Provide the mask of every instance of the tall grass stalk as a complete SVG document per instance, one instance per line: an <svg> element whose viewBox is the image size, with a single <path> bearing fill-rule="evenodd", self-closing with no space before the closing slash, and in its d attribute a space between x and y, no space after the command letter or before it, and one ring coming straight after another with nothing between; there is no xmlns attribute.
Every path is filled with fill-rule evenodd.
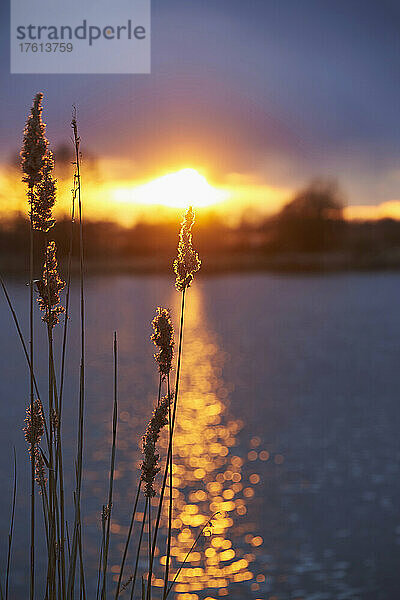
<svg viewBox="0 0 400 600"><path fill-rule="evenodd" d="M8 544L7 561L5 583L5 600L8 600L9 596L9 583L11 560L11 556L13 536L14 531L15 511L16 500L17 486L17 467L15 446L13 450L14 460L14 472L13 485L12 506L9 532L8 539Z"/></svg>
<svg viewBox="0 0 400 600"><path fill-rule="evenodd" d="M148 596L151 600L151 592L152 570L152 548L151 525L151 498L149 498L148 503L148 550L149 566L147 582Z"/></svg>
<svg viewBox="0 0 400 600"><path fill-rule="evenodd" d="M102 540L100 548L98 567L97 578L96 599L97 600L99 599L100 589L101 579L102 567L103 553L104 549L105 531L104 525L102 520ZM103 512L105 507L103 505Z"/></svg>
<svg viewBox="0 0 400 600"><path fill-rule="evenodd" d="M64 387L66 353L69 318L70 299L71 277L72 255L73 250L74 234L75 202L77 193L76 178L74 174L74 182L72 194L71 217L71 222L67 269L65 313L62 342L59 395L58 412L58 429L56 455L59 474L60 515L60 534L59 539L61 567L61 599L65 600L66 596L66 568L65 545L65 496L64 487L63 464L62 427L62 407Z"/></svg>
<svg viewBox="0 0 400 600"><path fill-rule="evenodd" d="M140 477L138 485L134 503L130 522L128 530L127 538L125 544L122 558L119 573L117 585L115 593L115 600L118 598L121 588L122 579L127 556L133 528L135 520L136 512L141 489L142 480ZM139 541L139 546L141 543L141 538Z"/></svg>
<svg viewBox="0 0 400 600"><path fill-rule="evenodd" d="M46 462L48 469L48 479L49 485L48 504L43 506L48 509L47 521L48 529L48 568L47 583L50 599L56 597L58 585L60 598L62 585L61 578L61 562L58 550L60 546L60 509L57 488L59 457L54 454L61 449L58 443L58 436L60 429L60 421L57 388L54 362L53 339L53 328L59 321L59 315L64 309L59 304L60 299L59 292L65 285L58 274L55 243L46 241L46 247L44 268L42 279L36 282L38 293L38 301L40 309L45 313L42 319L47 325L48 357L48 427L49 431L48 458Z"/></svg>
<svg viewBox="0 0 400 600"><path fill-rule="evenodd" d="M40 487L41 488L42 504L44 522L46 538L46 542L47 552L49 552L49 530L48 519L49 511L48 498L47 493L46 486L41 484Z"/></svg>
<svg viewBox="0 0 400 600"><path fill-rule="evenodd" d="M33 379L34 387L35 392L38 400L42 404L37 382L31 363L27 347L20 325L16 312L13 305L5 283L3 278L0 274L0 284L2 288L8 305L15 324L18 335L23 349L24 355L26 359L29 372ZM47 444L47 447L49 447L49 433L46 420L43 421L43 422Z"/></svg>
<svg viewBox="0 0 400 600"><path fill-rule="evenodd" d="M171 467L171 477L172 475L172 464L173 460L172 451L172 446L179 392L180 375L181 367L184 323L185 303L186 290L191 285L195 273L200 269L201 263L197 253L193 248L192 243L192 229L195 218L193 209L189 207L186 213L180 229L177 258L174 262L174 269L176 276L175 285L177 290L182 293L181 302L178 351L176 376L174 394L174 404L172 414L172 420L170 426L170 436L163 480L155 526L149 572L147 592L147 600L151 600L151 577L163 502L167 481L168 468ZM168 546L170 550L171 529L173 520L169 517L168 528ZM172 503L173 501L171 494L170 499L170 512L172 513L173 507ZM167 583L166 585L166 578L164 584L164 595ZM167 564L169 560L169 556L167 556Z"/></svg>
<svg viewBox="0 0 400 600"><path fill-rule="evenodd" d="M82 202L81 198L80 149L80 140L76 116L76 112L74 112L71 124L72 125L75 154L76 179L79 221L79 253L80 259L79 263L80 287L80 344L81 348L80 369L79 401L78 416L78 432L76 466L75 514L74 527L68 580L67 595L68 600L73 600L73 595L76 567L78 544L78 539L81 527L80 514L83 460L85 386L85 313L84 290L84 259L83 236ZM80 553L81 568L83 568L82 561L82 556Z"/></svg>
<svg viewBox="0 0 400 600"><path fill-rule="evenodd" d="M187 553L177 572L174 577L173 581L169 586L165 595L165 598L167 598L172 589L176 582L182 569L186 563L190 555L193 551L197 545L197 544L205 529L211 524L213 519L217 513L214 513L207 521L201 529L194 541L191 547Z"/></svg>
<svg viewBox="0 0 400 600"><path fill-rule="evenodd" d="M54 403L53 401L54 387L52 365L53 356L52 343L52 333L51 326L48 324L48 381L49 385L48 396L48 413L50 437L49 456L49 467L48 471L49 475L49 554L48 571L49 593L51 600L56 594L56 502L55 476L54 453Z"/></svg>
<svg viewBox="0 0 400 600"><path fill-rule="evenodd" d="M33 292L34 278L34 230L46 232L55 224L51 212L55 199L55 181L51 175L54 164L52 154L48 152L48 142L45 136L45 125L42 120L42 94L38 93L35 97L25 126L23 142L21 153L21 166L23 174L23 180L27 185L27 195L29 206L30 230L29 259L29 277L30 299L29 322L30 370L30 410L32 416L34 409L34 383L33 379L34 365L34 322L33 313L34 297ZM34 600L35 590L35 451L34 444L31 444L31 494L30 517L30 600Z"/></svg>
<svg viewBox="0 0 400 600"><path fill-rule="evenodd" d="M121 561L120 571L119 573L117 585L115 592L115 599L117 599L121 589L121 584L126 560L133 529L138 501L143 479L142 476L140 476L130 522ZM157 406L158 408L160 406L162 385L162 377L160 372L158 389ZM151 520L149 517L149 564L150 566L151 550L151 543L150 539L151 531ZM142 541L142 534L140 537L138 548L138 553L140 553L140 548ZM144 521L146 517L147 499L147 491L146 494L146 507L144 517Z"/></svg>
<svg viewBox="0 0 400 600"><path fill-rule="evenodd" d="M34 399L34 385L33 380L34 358L34 338L33 309L34 299L33 295L34 261L34 240L32 215L31 213L30 222L30 274L29 278L30 300L29 333L30 361L30 401L31 411L33 411ZM34 600L35 592L35 462L33 445L31 445L31 527L30 564L30 600Z"/></svg>
<svg viewBox="0 0 400 600"><path fill-rule="evenodd" d="M20 326L19 321L10 297L3 277L0 273L0 284L2 288L8 305L16 327L19 339L20 339L23 350L27 363L30 374L33 378L34 388L38 399L40 399L40 395L37 383L32 367L30 358L28 352L27 346Z"/></svg>
<svg viewBox="0 0 400 600"><path fill-rule="evenodd" d="M138 544L136 555L134 572L132 579L132 587L131 591L130 600L133 600L133 597L136 583L140 553L146 519L147 505L150 499L146 498L142 521L140 534ZM142 586L143 584L143 578L142 580Z"/></svg>
<svg viewBox="0 0 400 600"><path fill-rule="evenodd" d="M167 544L166 561L164 583L163 600L166 596L169 575L170 557L171 548L172 526L173 500L173 443L172 416L171 405L169 401L169 442L171 450L170 452L169 473L170 477L169 484L169 500L168 523ZM170 382L170 373L167 376L167 388L168 398L171 399Z"/></svg>
<svg viewBox="0 0 400 600"><path fill-rule="evenodd" d="M142 474L140 477L129 527L123 553L117 585L115 593L115 599L117 599L120 592L124 568L127 556L132 533L139 496L144 473L144 463L142 466ZM148 485L146 482L146 489L145 493L146 499L146 505L142 527L143 529L146 516L146 510L149 514L149 531L148 529L149 537L148 551L149 557L149 565L150 567L152 540L151 542L151 521L150 500L151 494L148 489ZM160 371L157 402L156 407L160 409L163 377ZM142 540L142 531L141 533L137 550L137 555L139 557ZM152 476L155 477L155 471Z"/></svg>
<svg viewBox="0 0 400 600"><path fill-rule="evenodd" d="M153 568L154 557L159 529L163 503L167 482L168 471L170 463L172 459L172 442L174 430L176 414L178 391L179 393L179 382L181 365L183 334L184 321L185 299L186 288L182 290L179 336L177 366L175 387L174 402L170 435L166 460L160 496L154 530L149 569L149 577L148 582L151 581L151 576ZM149 600L151 596L150 584L147 588L147 600ZM168 538L170 535L168 532Z"/></svg>
<svg viewBox="0 0 400 600"><path fill-rule="evenodd" d="M116 444L118 413L118 365L117 342L117 333L114 332L113 350L114 364L114 400L113 407L112 430L112 441L111 458L109 482L109 487L106 524L106 530L103 557L103 571L102 600L106 600L107 578L107 569L110 534L110 530L113 496L113 488L115 464Z"/></svg>

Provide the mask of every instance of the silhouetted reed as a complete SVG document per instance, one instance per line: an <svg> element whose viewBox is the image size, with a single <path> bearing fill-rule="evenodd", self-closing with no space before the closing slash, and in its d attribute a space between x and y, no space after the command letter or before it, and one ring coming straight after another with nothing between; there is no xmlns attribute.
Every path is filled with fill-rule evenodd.
<svg viewBox="0 0 400 600"><path fill-rule="evenodd" d="M76 458L76 485L74 497L75 507L75 513L73 535L68 576L67 596L68 600L73 600L76 572L76 564L78 556L80 561L80 595L85 595L83 556L81 550L81 498L83 463L84 425L85 383L85 309L84 286L84 260L83 237L83 219L81 189L81 174L80 169L81 161L80 144L81 140L78 131L78 125L75 108L74 107L71 125L73 132L73 138L75 157L74 190L73 197L77 198L78 206L79 228L79 265L80 297L80 374L78 420L77 449Z"/></svg>
<svg viewBox="0 0 400 600"><path fill-rule="evenodd" d="M189 207L182 223L179 236L178 255L174 263L174 269L176 276L176 287L178 291L183 292L192 282L195 274L200 268L201 262L196 251L194 251L192 244L192 228L195 220L195 216L192 207Z"/></svg>
<svg viewBox="0 0 400 600"><path fill-rule="evenodd" d="M157 316L153 319L152 324L154 331L150 338L159 349L159 351L154 356L154 357L158 364L160 374L164 377L170 374L172 366L174 343L174 333L169 310L161 307L157 307Z"/></svg>
<svg viewBox="0 0 400 600"><path fill-rule="evenodd" d="M29 445L29 452L34 458L35 464L36 480L40 487L42 492L46 482L46 477L44 469L44 462L39 447L40 442L44 432L44 420L43 409L40 400L35 400L32 411L30 406L27 407L25 420L26 424L23 429L26 441Z"/></svg>
<svg viewBox="0 0 400 600"><path fill-rule="evenodd" d="M157 474L160 470L158 463L160 456L156 448L156 445L162 429L168 422L167 416L170 399L168 396L164 396L154 410L151 418L147 427L145 435L143 437L143 451L144 459L141 466L141 477L145 485L144 493L147 498L153 498L156 494L154 487L154 481Z"/></svg>
<svg viewBox="0 0 400 600"><path fill-rule="evenodd" d="M23 180L31 191L42 180L43 174L44 159L48 146L48 141L45 136L45 131L46 127L42 120L42 107L43 93L37 93L34 98L30 113L26 122L21 153L21 166L23 173Z"/></svg>
<svg viewBox="0 0 400 600"><path fill-rule="evenodd" d="M83 227L80 138L75 110L72 119L73 141L75 153L71 216L71 228L67 277L65 283L58 270L55 241L48 240L48 232L55 224L52 211L56 198L56 182L53 177L54 159L49 151L42 116L42 94L36 94L25 128L21 160L23 180L27 185L30 222L30 309L29 346L25 341L15 310L2 277L0 282L13 317L26 359L30 376L30 402L27 407L24 431L31 458L31 532L30 555L30 599L38 595L35 589L35 480L39 483L47 556L47 568L44 600L72 600L78 595L81 600L86 598L86 574L82 545L82 527L81 502L83 467L85 387L85 309ZM115 600L131 586L130 597L134 598L136 579L141 579L141 599L151 600L153 568L165 493L169 487L169 498L163 600L167 597L192 549L171 579L170 574L171 540L173 505L173 440L179 393L186 293L202 263L192 245L192 230L195 218L193 208L188 208L179 232L178 255L173 265L176 289L182 294L177 353L174 357L175 342L170 310L159 306L152 322L153 331L151 338L157 348L155 355L159 378L153 409L142 442L143 460L137 476L137 489L133 500L131 517L116 585L112 594ZM75 204L78 208L80 273L79 282L80 308L80 353L75 482L73 493L73 527L67 525L63 467L62 404L64 389L72 258L74 239ZM117 333L113 335L114 386L111 451L107 498L101 510L101 540L99 548L97 599L106 600L108 596L108 572L114 482L117 456L118 384ZM33 342L33 310L34 290L47 334L48 366L48 392L44 410L35 373L35 350ZM145 503L136 543L136 552L133 573L123 582L123 574L128 558L139 503ZM35 279L33 270L34 232L38 232L45 247L42 272L39 279ZM60 366L56 370L53 329L61 321L63 325ZM148 534L147 554L148 558L147 573L140 573L140 557L146 523ZM158 444L162 431L168 424L168 447L165 458L161 456ZM9 546L9 559L7 565L6 594L8 598L11 544ZM158 489L155 478L161 470L163 475ZM154 519L151 513L152 499L156 508ZM65 307L60 295L66 290ZM15 479L13 510L14 515L16 483ZM200 537L207 521L196 539ZM174 371L175 381L171 379Z"/></svg>
<svg viewBox="0 0 400 600"><path fill-rule="evenodd" d="M31 212L32 224L34 229L46 233L55 225L55 220L52 216L52 211L56 198L56 180L53 178L52 173L54 166L54 160L51 152L47 152L43 159L42 174L41 178L33 189L33 194L31 200Z"/></svg>
<svg viewBox="0 0 400 600"><path fill-rule="evenodd" d="M30 356L30 406L33 413L34 397L34 342L33 309L34 301L33 293L34 247L34 229L46 232L55 224L51 216L51 209L55 200L55 182L52 177L51 173L54 163L51 155L48 151L48 141L45 136L46 127L42 119L42 104L43 94L39 93L34 98L32 107L25 126L21 156L21 166L23 174L23 180L27 185L27 196L29 204L30 230L30 276L29 280L30 294L30 334L29 338ZM35 462L33 448L31 454L31 535L30 558L30 599L33 600L35 592L35 492L34 488L35 472Z"/></svg>
<svg viewBox="0 0 400 600"><path fill-rule="evenodd" d="M23 429L26 440L30 446L35 448L40 442L42 436L44 432L44 427L43 423L44 419L42 406L39 400L36 400L33 405L33 411L31 406L28 406L26 410L26 416L25 420L26 424Z"/></svg>
<svg viewBox="0 0 400 600"><path fill-rule="evenodd" d="M65 288L65 283L60 277L58 271L58 267L56 255L56 246L54 241L50 241L47 246L46 250L45 261L43 268L43 275L41 280L36 280L35 283L38 294L38 300L39 308L45 313L41 319L52 328L59 322L59 315L65 311L64 307L60 305L60 292Z"/></svg>

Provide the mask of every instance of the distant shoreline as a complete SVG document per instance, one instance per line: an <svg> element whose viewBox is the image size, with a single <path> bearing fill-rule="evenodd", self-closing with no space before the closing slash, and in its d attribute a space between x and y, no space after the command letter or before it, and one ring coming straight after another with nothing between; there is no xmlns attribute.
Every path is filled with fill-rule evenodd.
<svg viewBox="0 0 400 600"><path fill-rule="evenodd" d="M400 251L396 252L392 250L387 252L355 254L347 252L264 254L256 252L250 253L215 254L204 257L202 271L203 275L215 275L231 273L268 272L287 274L327 273L357 271L371 271L400 270ZM85 262L87 275L99 275L124 273L129 274L167 274L171 272L173 257L169 258L158 256L149 256L113 258L108 260L104 258L96 259L88 257ZM28 272L28 260L19 255L7 256L3 255L0 259L0 271L4 274L10 274L21 275ZM65 259L60 259L60 268L62 273L66 273L67 263ZM71 272L75 273L79 271L78 262L74 259ZM41 265L37 265L35 270L39 274L41 270Z"/></svg>

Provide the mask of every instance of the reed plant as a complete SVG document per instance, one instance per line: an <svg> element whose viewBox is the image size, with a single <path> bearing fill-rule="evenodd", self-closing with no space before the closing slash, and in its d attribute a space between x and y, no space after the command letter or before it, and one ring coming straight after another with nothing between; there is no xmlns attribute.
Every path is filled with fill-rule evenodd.
<svg viewBox="0 0 400 600"><path fill-rule="evenodd" d="M82 496L85 420L85 275L81 170L81 142L75 108L72 120L74 154L70 238L65 281L59 272L56 243L48 237L55 223L52 212L56 199L56 182L53 176L54 159L45 136L46 127L42 119L43 94L36 94L26 123L21 158L23 180L27 186L30 227L29 292L29 335L27 344L4 279L0 275L0 283L17 330L28 368L29 390L24 431L29 452L31 468L30 529L30 561L29 600L42 597L46 600L68 600L89 598L87 588L88 568L84 561L83 537ZM108 480L108 493L102 508L96 600L118 599L123 594L147 600L151 600L153 595L154 562L159 538L164 503L168 494L163 585L160 591L162 600L166 600L190 554L213 517L206 519L184 561L173 575L171 561L173 502L174 432L177 418L183 347L186 296L201 263L192 243L192 230L195 220L194 209L188 208L180 228L177 257L173 264L176 290L181 294L178 337L176 343L170 310L158 306L153 321L151 338L157 349L154 355L158 376L158 384L154 397L154 406L149 408L149 421L142 440L143 459L137 475L137 482L118 575L112 587L109 574L109 562L113 513L114 483L117 460L118 411L118 337L115 331L113 339L113 373L112 434ZM69 335L71 276L72 257L77 237L79 248L79 312L80 334L79 389L77 400L77 429L74 490L65 492L63 452L64 447L62 410L65 392L65 365ZM48 367L46 395L40 395L38 378L35 370L37 349L34 344L34 320L35 296L46 332ZM38 575L35 566L37 541L35 501L40 500L47 557L47 572L39 575L45 589L37 586ZM15 458L12 510L4 587L0 583L0 598L8 599L12 588L11 567L17 476ZM167 448L165 457L160 456L159 439L163 428L167 428ZM35 278L35 255L43 247L42 272ZM62 326L61 347L55 350L54 329ZM144 553L147 565L143 571L141 559ZM142 517L138 518L138 508L143 505ZM67 517L73 513L73 522L68 525ZM163 475L158 486L156 480L160 471ZM60 349L60 364L55 363ZM129 564L132 570L125 576Z"/></svg>

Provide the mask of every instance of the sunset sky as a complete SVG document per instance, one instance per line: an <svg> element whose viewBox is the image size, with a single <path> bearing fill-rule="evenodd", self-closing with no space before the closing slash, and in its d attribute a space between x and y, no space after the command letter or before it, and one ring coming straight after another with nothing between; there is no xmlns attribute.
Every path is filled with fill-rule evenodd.
<svg viewBox="0 0 400 600"><path fill-rule="evenodd" d="M283 0L204 0L198 2L183 0L152 0L152 75L9 75L9 14L4 2L1 6L1 85L0 160L4 166L18 150L27 112L36 91L45 93L44 117L52 147L69 142L71 106L76 103L83 142L83 151L99 159L104 204L129 197L130 187L184 168L195 169L223 194L227 192L240 203L272 210L313 177L337 178L350 205L390 205L395 213L400 199L400 128L399 124L400 88L399 3L394 0Z"/></svg>

